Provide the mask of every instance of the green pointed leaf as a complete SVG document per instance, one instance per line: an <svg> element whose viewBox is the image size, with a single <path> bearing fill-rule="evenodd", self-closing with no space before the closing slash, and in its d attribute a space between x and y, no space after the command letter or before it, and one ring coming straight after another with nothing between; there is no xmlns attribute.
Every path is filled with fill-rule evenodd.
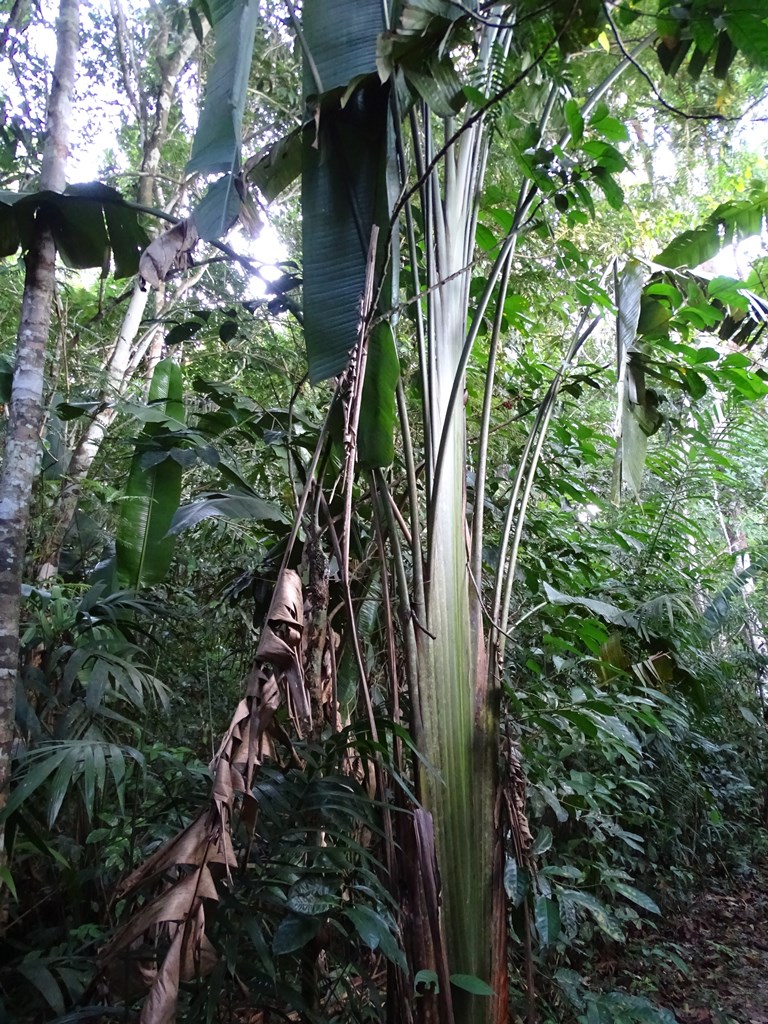
<svg viewBox="0 0 768 1024"><path fill-rule="evenodd" d="M579 104L575 99L568 99L564 106L564 113L567 125L570 132L573 144L577 147L582 142L584 131L584 121Z"/></svg>
<svg viewBox="0 0 768 1024"><path fill-rule="evenodd" d="M273 936L272 947L274 955L281 955L297 951L302 948L317 935L322 921L318 918L302 916L291 913L281 921Z"/></svg>
<svg viewBox="0 0 768 1024"><path fill-rule="evenodd" d="M43 962L35 959L30 956L16 966L16 970L32 984L42 996L57 1016L63 1015L65 1011L65 1004L61 990L54 976L48 966Z"/></svg>
<svg viewBox="0 0 768 1024"><path fill-rule="evenodd" d="M142 455L160 442L169 432L166 424L148 422L143 429L133 457L116 537L116 559L117 577L121 587L131 589L158 584L163 579L170 565L176 539L167 535L180 501L182 468L175 460L167 459L147 469L142 462ZM184 421L181 369L170 359L165 359L156 366L149 392L149 404L178 423Z"/></svg>
<svg viewBox="0 0 768 1024"><path fill-rule="evenodd" d="M657 904L646 894L640 890L632 886L622 882L616 882L614 886L615 891L619 893L632 902L643 909L653 914L660 915L661 911Z"/></svg>
<svg viewBox="0 0 768 1024"><path fill-rule="evenodd" d="M556 940L560 931L560 915L556 902L546 896L538 896L535 901L534 910L535 925L541 946L546 947L552 945Z"/></svg>
<svg viewBox="0 0 768 1024"><path fill-rule="evenodd" d="M258 0L209 0L215 38L214 62L208 74L203 110L193 144L191 157L187 167L187 173L234 173L239 167L241 139L241 124L247 96L248 82L257 23L260 15Z"/></svg>
<svg viewBox="0 0 768 1024"><path fill-rule="evenodd" d="M713 257L726 246L760 233L765 219L768 214L768 191L763 183L755 183L749 198L731 201L720 205L713 212L700 226L684 232L678 236L655 258L655 262L674 269L682 266L693 268Z"/></svg>
<svg viewBox="0 0 768 1024"><path fill-rule="evenodd" d="M727 32L735 46L740 51L753 63L759 67L768 68L768 20L765 10L762 6L751 10L733 11L725 14L723 18Z"/></svg>
<svg viewBox="0 0 768 1024"><path fill-rule="evenodd" d="M494 991L487 983L477 976L465 974L458 973L450 975L450 984L475 996L489 997L494 995Z"/></svg>
<svg viewBox="0 0 768 1024"><path fill-rule="evenodd" d="M400 372L400 367L393 334L390 324L385 322L379 324L372 330L369 342L358 434L358 448L360 464L369 468L384 468L394 461L393 433L396 421L396 390Z"/></svg>
<svg viewBox="0 0 768 1024"><path fill-rule="evenodd" d="M104 212L114 263L114 278L119 279L133 276L138 273L139 259L142 252L149 245L150 239L146 232L139 223L137 212L116 193L116 198L110 202L104 202Z"/></svg>
<svg viewBox="0 0 768 1024"><path fill-rule="evenodd" d="M290 889L286 906L293 912L302 915L322 915L339 906L339 898L328 884L316 878L308 877L302 877Z"/></svg>
<svg viewBox="0 0 768 1024"><path fill-rule="evenodd" d="M597 183L603 192L610 206L614 209L621 209L624 204L624 194L621 187L611 173L604 167L595 167L592 172Z"/></svg>
<svg viewBox="0 0 768 1024"><path fill-rule="evenodd" d="M714 256L721 248L720 240L716 225L708 225L701 228L683 232L678 236L660 253L656 256L654 262L666 267L679 268L684 266L692 268L697 266Z"/></svg>
<svg viewBox="0 0 768 1024"><path fill-rule="evenodd" d="M600 900L588 893L578 890L560 890L559 899L563 902L577 905L587 910L600 929L611 939L620 942L624 941L624 933L616 919Z"/></svg>
<svg viewBox="0 0 768 1024"><path fill-rule="evenodd" d="M140 253L150 241L138 222L137 213L114 188L98 183L70 185L64 194L47 191L36 193L22 193L0 192L0 255L11 255L20 244L25 251L31 242L33 226L38 215L49 219L57 247L66 263L75 268L105 267L110 247L114 255L116 277L130 276L136 272Z"/></svg>
<svg viewBox="0 0 768 1024"><path fill-rule="evenodd" d="M541 828L531 849L531 854L535 857L546 852L551 848L553 840L553 835L552 831L547 825Z"/></svg>
<svg viewBox="0 0 768 1024"><path fill-rule="evenodd" d="M82 750L76 746L68 744L66 750L66 756L52 777L50 788L50 797L48 811L48 827L52 828L55 823L70 787L76 776L80 774Z"/></svg>
<svg viewBox="0 0 768 1024"><path fill-rule="evenodd" d="M206 519L219 518L231 520L276 521L286 523L287 519L279 507L256 496L248 494L207 492L191 503L180 507L174 515L168 531L169 535L174 535L191 528Z"/></svg>
<svg viewBox="0 0 768 1024"><path fill-rule="evenodd" d="M49 746L44 748L37 748L35 752L35 763L24 771L21 781L15 787L11 793L5 806L0 813L0 822L4 821L11 814L56 771L67 756L69 750L55 746Z"/></svg>
<svg viewBox="0 0 768 1024"><path fill-rule="evenodd" d="M180 343L188 340L194 336L204 325L199 321L195 320L174 324L165 336L165 345L171 345Z"/></svg>
<svg viewBox="0 0 768 1024"><path fill-rule="evenodd" d="M626 613L622 611L616 606L607 602L581 597L573 597L557 590L548 583L543 581L543 586L548 600L553 604L582 606L602 618L609 622L616 623L626 622Z"/></svg>
<svg viewBox="0 0 768 1024"><path fill-rule="evenodd" d="M428 106L438 117L452 117L460 110L465 100L463 85L451 60L446 56L441 59L433 58L423 69L405 66L403 70L407 81L411 83Z"/></svg>
<svg viewBox="0 0 768 1024"><path fill-rule="evenodd" d="M201 201L193 212L192 217L199 236L203 241L214 241L226 235L236 222L241 204L241 200L236 184L236 180L232 174L226 174L210 185Z"/></svg>
<svg viewBox="0 0 768 1024"><path fill-rule="evenodd" d="M9 868L5 865L0 865L0 892L2 891L2 887L6 885L14 900L18 899L17 891L13 877Z"/></svg>
<svg viewBox="0 0 768 1024"><path fill-rule="evenodd" d="M400 966L403 970L407 970L405 958L394 937L388 923L383 915L366 906L360 906L344 910L344 915L353 925L361 941L372 950L380 948L382 953L392 962Z"/></svg>

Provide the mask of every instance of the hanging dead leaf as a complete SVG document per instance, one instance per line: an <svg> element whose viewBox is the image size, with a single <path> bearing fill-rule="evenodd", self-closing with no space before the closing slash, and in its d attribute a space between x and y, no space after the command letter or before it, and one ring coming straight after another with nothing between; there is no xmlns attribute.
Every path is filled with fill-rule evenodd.
<svg viewBox="0 0 768 1024"><path fill-rule="evenodd" d="M139 276L144 282L152 287L159 288L173 269L180 270L187 269L191 264L191 252L199 237L193 219L187 218L154 239L140 257L139 266Z"/></svg>
<svg viewBox="0 0 768 1024"><path fill-rule="evenodd" d="M274 749L267 733L282 699L287 700L297 731L308 724L310 712L301 663L301 645L303 630L303 597L300 577L292 570L285 570L279 579L247 682L245 697L239 703L212 765L214 777L210 804L198 818L157 851L124 881L119 893L128 894L149 881L161 879L166 888L138 910L101 953L102 972L110 988L127 1001L148 988L149 993L142 1009L140 1024L169 1024L175 1018L180 982L210 973L217 960L216 950L206 935L205 905L219 900L212 867L219 879L227 875L237 862L231 839L232 816L239 796L242 809L241 821L250 829L255 824L255 800L251 792L255 770ZM159 956L146 950L147 943L168 944L158 969Z"/></svg>

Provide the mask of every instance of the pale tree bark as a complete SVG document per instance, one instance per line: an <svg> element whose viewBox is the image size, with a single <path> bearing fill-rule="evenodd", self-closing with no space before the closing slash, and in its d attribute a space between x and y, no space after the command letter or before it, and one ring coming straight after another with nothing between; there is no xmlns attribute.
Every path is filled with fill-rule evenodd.
<svg viewBox="0 0 768 1024"><path fill-rule="evenodd" d="M55 246L52 233L41 218L37 222L32 243L26 256L26 278L18 331L16 360L10 405L10 414L0 481L0 807L5 805L9 788L15 711L15 693L18 672L20 597L30 505L40 446L40 430L44 415L43 402L45 359L55 287ZM79 0L61 0L57 28L57 52L47 114L47 132L40 183L41 190L63 191L64 187L79 30ZM0 825L0 850L3 835Z"/></svg>
<svg viewBox="0 0 768 1024"><path fill-rule="evenodd" d="M78 508L84 482L99 451L104 438L116 415L115 403L124 395L133 378L141 358L157 341L161 333L160 325L155 325L141 338L140 331L150 292L141 288L137 281L118 334L105 358L105 377L98 397L99 409L89 421L74 444L72 456L57 501L54 524L43 547L38 570L38 580L45 581L57 574L62 548ZM199 44L190 27L171 53L167 52L171 42L171 26L168 14L157 5L153 5L153 14L157 21L153 44L159 76L150 114L147 96L141 85L129 30L121 0L111 0L122 77L126 94L139 120L142 143L142 159L136 196L137 203L151 207L159 201L157 177L163 148L168 136L168 122L179 80Z"/></svg>

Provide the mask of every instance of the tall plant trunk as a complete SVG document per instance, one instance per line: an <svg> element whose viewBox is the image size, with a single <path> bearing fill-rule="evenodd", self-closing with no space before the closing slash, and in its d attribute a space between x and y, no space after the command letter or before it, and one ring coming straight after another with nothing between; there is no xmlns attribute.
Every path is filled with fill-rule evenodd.
<svg viewBox="0 0 768 1024"><path fill-rule="evenodd" d="M78 508L84 482L99 451L105 436L116 415L115 403L125 392L133 377L138 362L132 358L150 293L137 282L117 336L106 358L106 377L98 398L101 408L88 422L76 442L66 475L63 479L56 507L54 524L42 551L37 576L41 582L57 575L63 545ZM138 204L151 207L156 201L157 176L163 147L167 139L169 116L180 77L197 46L197 40L190 27L174 52L166 56L170 34L170 20L161 10L156 42L157 63L160 74L159 83L153 99L153 116L149 119L147 98L142 92L130 44L130 38L124 12L120 0L111 0L122 76L126 92L137 114L143 139L142 158L136 195ZM153 354L146 379L150 381L152 372L162 353L156 342L160 332L156 326L145 339Z"/></svg>
<svg viewBox="0 0 768 1024"><path fill-rule="evenodd" d="M436 771L424 773L423 803L434 819L439 869L442 881L445 929L450 970L496 985L493 998L471 996L457 988L452 995L456 1020L480 1024L506 1019L506 927L499 935L493 924L492 876L495 844L493 811L496 789L497 723L487 701L484 636L475 607L475 591L468 570L468 538L466 518L466 444L463 408L463 353L465 345L471 256L474 245L476 202L481 189L486 143L481 120L445 155L444 199L433 204L435 250L437 255L430 284L436 287L431 313L432 378L430 384L434 489L430 497L427 617L429 634L436 639L422 643L420 694L427 757ZM444 128L448 137L454 129L450 120Z"/></svg>
<svg viewBox="0 0 768 1024"><path fill-rule="evenodd" d="M19 325L8 429L0 481L0 807L4 806L8 796L14 728L16 683L18 672L20 600L30 503L40 447L40 431L44 413L43 402L45 359L55 287L55 246L52 234L42 218L38 218L26 261L26 277ZM61 0L57 30L57 52L47 115L48 135L44 152L40 184L41 190L64 191L65 174L79 29L79 0Z"/></svg>

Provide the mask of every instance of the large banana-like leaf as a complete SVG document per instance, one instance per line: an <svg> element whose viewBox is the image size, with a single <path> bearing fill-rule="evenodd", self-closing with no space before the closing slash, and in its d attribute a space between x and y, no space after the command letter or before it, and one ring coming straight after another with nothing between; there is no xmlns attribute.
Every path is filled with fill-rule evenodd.
<svg viewBox="0 0 768 1024"><path fill-rule="evenodd" d="M168 532L181 498L181 465L172 456L171 450L162 461L146 466L146 453L162 450L173 430L183 425L184 413L181 369L170 359L164 359L155 368L149 394L149 402L166 414L168 420L160 423L152 422L146 424L138 439L133 457L116 536L116 569L119 586L126 588L155 585L163 579L171 563L175 541Z"/></svg>
<svg viewBox="0 0 768 1024"><path fill-rule="evenodd" d="M389 233L386 192L388 86L382 86L376 76L376 36L384 28L382 0L306 0L303 13L303 33L306 44L304 90L317 122L304 133L302 180L305 332L310 376L313 383L342 372L359 335L361 308L372 229L377 222L381 227L383 245ZM328 91L344 88L354 79L367 75L372 76L355 90L342 108L340 95L328 98Z"/></svg>
<svg viewBox="0 0 768 1024"><path fill-rule="evenodd" d="M140 253L148 243L148 237L137 221L137 210L124 200L117 190L99 183L70 185L63 194L46 191L35 193L0 191L0 258L13 255L21 244L23 252L29 247L37 219L44 217L51 226L58 251L66 264L77 269L107 266L111 249L114 260L114 276L118 278L131 276L137 272Z"/></svg>
<svg viewBox="0 0 768 1024"><path fill-rule="evenodd" d="M240 157L240 128L246 100L248 81L259 9L258 0L210 0L209 6L211 13L215 38L214 64L209 71L203 110L193 144L191 157L186 172L219 173L231 173L237 170Z"/></svg>
<svg viewBox="0 0 768 1024"><path fill-rule="evenodd" d="M259 16L259 0L211 0L210 5L215 41L214 63L209 71L202 114L194 140L187 172L222 173L222 177L212 184L193 215L198 234L203 240L213 240L225 235L236 219L240 204L236 178L240 163L241 124L244 111L256 28Z"/></svg>

